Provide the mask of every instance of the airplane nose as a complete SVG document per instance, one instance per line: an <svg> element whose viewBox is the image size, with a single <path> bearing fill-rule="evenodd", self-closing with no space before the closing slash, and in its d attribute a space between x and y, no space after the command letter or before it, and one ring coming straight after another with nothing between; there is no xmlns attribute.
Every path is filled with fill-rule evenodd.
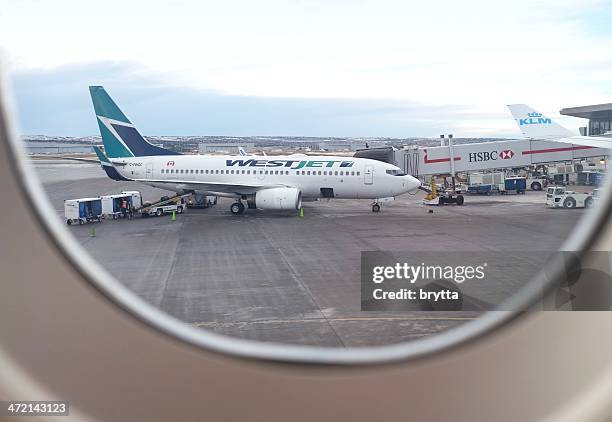
<svg viewBox="0 0 612 422"><path fill-rule="evenodd" d="M421 185L421 181L414 177L410 175L405 175L406 179L405 186L408 192L414 191L414 190L418 189Z"/></svg>

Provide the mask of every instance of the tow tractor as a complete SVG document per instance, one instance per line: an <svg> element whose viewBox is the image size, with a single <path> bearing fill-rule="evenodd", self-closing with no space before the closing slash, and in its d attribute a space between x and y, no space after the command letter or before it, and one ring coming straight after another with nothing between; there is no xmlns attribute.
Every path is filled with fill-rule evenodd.
<svg viewBox="0 0 612 422"><path fill-rule="evenodd" d="M461 207L464 203L464 196L457 193L457 191L452 189L444 191L443 193L438 193L438 189L436 185L434 180L432 179L431 185L431 189L421 186L418 188L428 193L428 194L423 200L424 205L446 205L455 204Z"/></svg>
<svg viewBox="0 0 612 422"><path fill-rule="evenodd" d="M217 197L215 196L196 194L194 193L188 198L187 203L187 208L208 208L213 206L217 204Z"/></svg>
<svg viewBox="0 0 612 422"><path fill-rule="evenodd" d="M547 188L546 197L546 206L553 208L565 208L569 209L578 208L590 208L593 204L593 195L588 193L578 193L574 191L567 190L562 186L552 186Z"/></svg>

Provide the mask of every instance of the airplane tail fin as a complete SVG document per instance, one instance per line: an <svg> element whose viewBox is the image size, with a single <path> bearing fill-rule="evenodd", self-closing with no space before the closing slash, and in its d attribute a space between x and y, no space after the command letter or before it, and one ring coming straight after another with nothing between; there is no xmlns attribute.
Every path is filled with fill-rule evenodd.
<svg viewBox="0 0 612 422"><path fill-rule="evenodd" d="M174 155L181 155L174 152L151 144L142 137L139 132L111 98L102 86L90 86L89 89L107 158L119 158L145 156Z"/></svg>
<svg viewBox="0 0 612 422"><path fill-rule="evenodd" d="M555 139L569 137L574 135L571 131L560 125L551 119L538 112L527 105L523 104L513 104L508 107L521 131L526 137L533 139Z"/></svg>
<svg viewBox="0 0 612 422"><path fill-rule="evenodd" d="M119 181L124 180L122 181L128 180L119 173L102 150L97 146L93 146L94 151L96 154L100 162L102 168L106 173L108 177L114 180Z"/></svg>

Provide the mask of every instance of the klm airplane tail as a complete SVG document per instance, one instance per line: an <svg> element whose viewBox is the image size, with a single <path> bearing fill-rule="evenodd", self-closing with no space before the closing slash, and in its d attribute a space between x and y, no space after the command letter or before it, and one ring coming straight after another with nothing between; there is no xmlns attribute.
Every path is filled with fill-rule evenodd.
<svg viewBox="0 0 612 422"><path fill-rule="evenodd" d="M574 135L571 131L560 125L551 119L538 112L532 108L524 104L513 104L508 107L521 131L526 137L533 139L548 139L552 140L556 139L569 137Z"/></svg>
<svg viewBox="0 0 612 422"><path fill-rule="evenodd" d="M122 181L129 180L122 176L120 174L112 164L108 158L102 150L96 146L92 146L100 162L102 168L111 179L118 181Z"/></svg>
<svg viewBox="0 0 612 422"><path fill-rule="evenodd" d="M111 98L102 86L90 86L89 88L107 158L118 158L148 156L171 155L179 155L177 153L152 145L141 136L139 132Z"/></svg>

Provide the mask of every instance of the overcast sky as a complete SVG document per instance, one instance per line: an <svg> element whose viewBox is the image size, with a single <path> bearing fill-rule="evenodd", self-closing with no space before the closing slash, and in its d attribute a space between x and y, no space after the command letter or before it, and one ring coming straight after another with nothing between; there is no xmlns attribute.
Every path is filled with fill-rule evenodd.
<svg viewBox="0 0 612 422"><path fill-rule="evenodd" d="M612 102L612 1L576 0L440 1L335 0L177 1L158 4L153 1L106 1L94 4L86 1L64 1L0 0L0 41L18 111L19 130L25 134L78 135L98 134L86 86L103 84L144 135L277 135L410 137L453 133L457 136L520 136L504 105L523 102L555 117L562 107ZM564 117L559 121L574 129L584 124L583 120Z"/></svg>

